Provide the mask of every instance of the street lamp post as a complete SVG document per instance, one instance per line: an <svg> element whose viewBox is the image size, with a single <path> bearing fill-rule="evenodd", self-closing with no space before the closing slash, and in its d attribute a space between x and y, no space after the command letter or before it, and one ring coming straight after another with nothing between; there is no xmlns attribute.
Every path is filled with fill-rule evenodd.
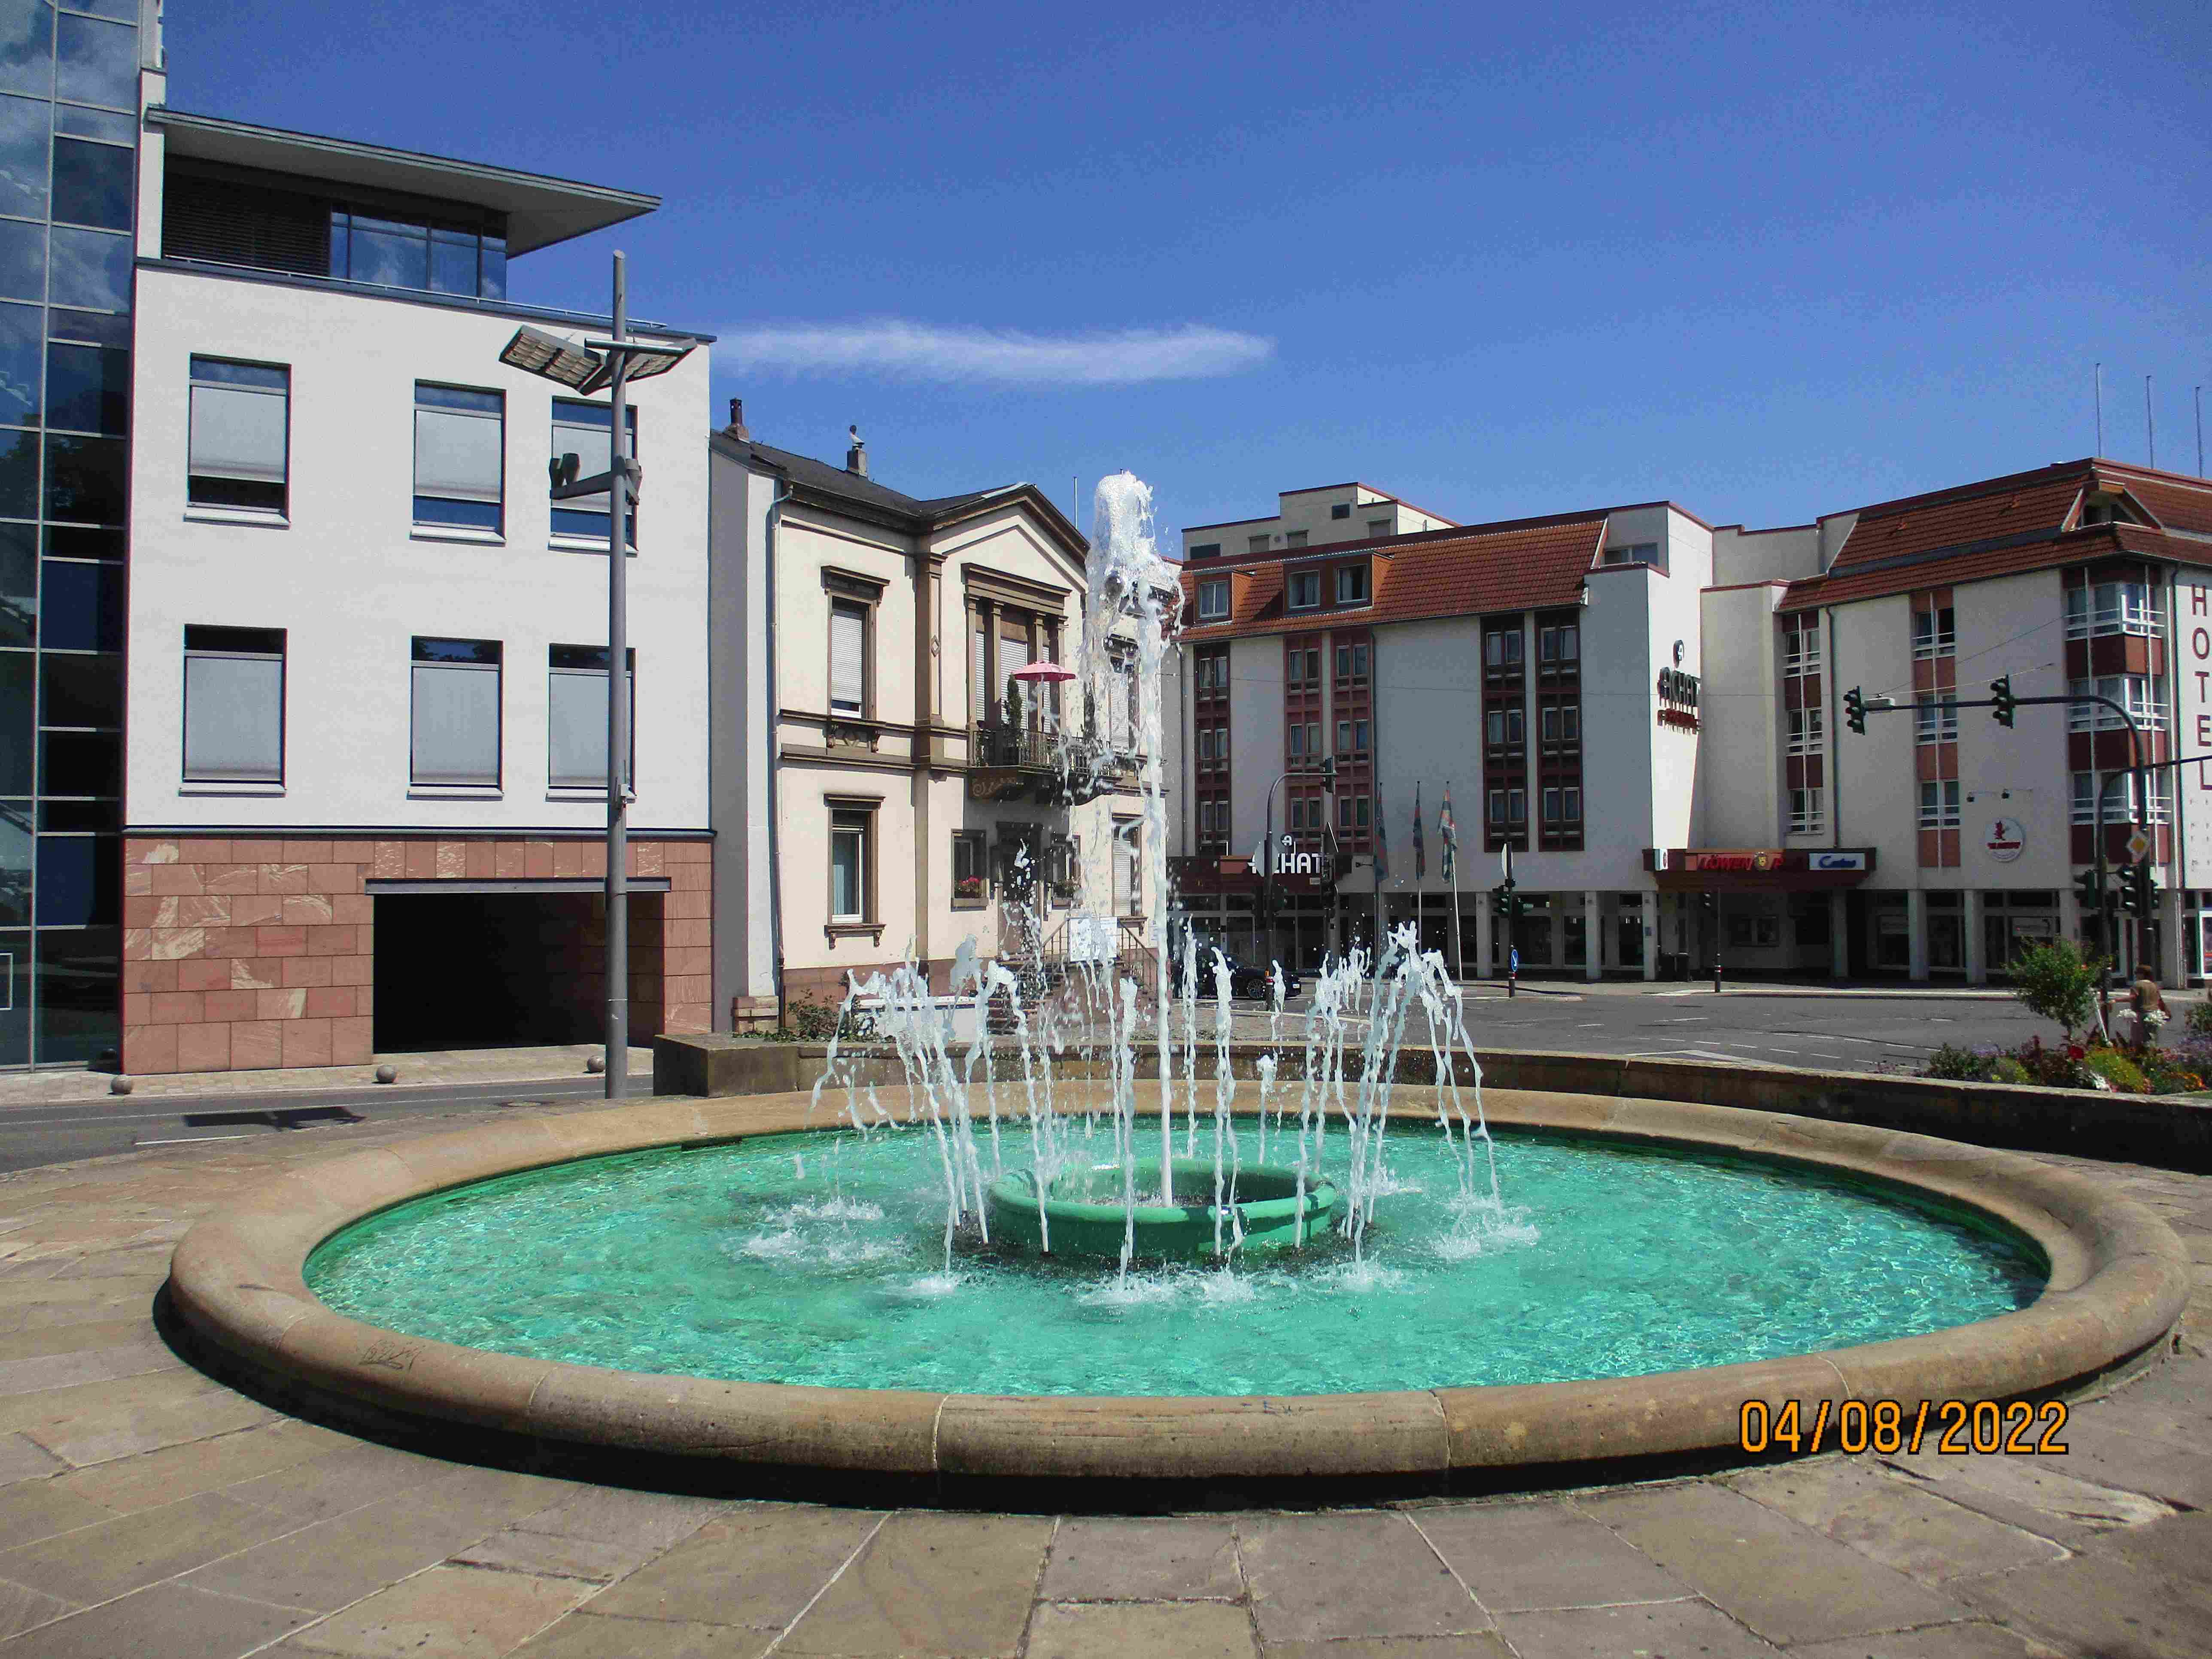
<svg viewBox="0 0 2212 1659"><path fill-rule="evenodd" d="M630 450L627 396L628 382L666 373L690 352L691 345L643 343L628 337L626 256L619 250L612 255L612 295L610 337L577 344L533 328L520 327L500 355L501 362L588 395L604 388L611 392L610 466L605 473L579 478L580 458L573 453L554 457L550 465L551 501L608 495L610 506L605 864L605 1096L617 1101L627 1093L629 1042L627 895L627 809L634 793L630 786L631 716L627 638L626 563L641 471Z"/></svg>

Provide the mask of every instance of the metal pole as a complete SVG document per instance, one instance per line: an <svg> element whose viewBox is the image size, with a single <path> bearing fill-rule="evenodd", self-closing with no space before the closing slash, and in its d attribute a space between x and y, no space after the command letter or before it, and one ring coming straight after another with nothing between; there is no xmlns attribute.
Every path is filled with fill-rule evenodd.
<svg viewBox="0 0 2212 1659"><path fill-rule="evenodd" d="M2199 477L2204 477L2203 433L2202 414L2202 387L2200 384L2192 390L2196 416L2197 453Z"/></svg>
<svg viewBox="0 0 2212 1659"><path fill-rule="evenodd" d="M2094 390L2096 413L2096 433L2094 453L2100 457L2102 453L2101 391L2101 362L2094 365Z"/></svg>
<svg viewBox="0 0 2212 1659"><path fill-rule="evenodd" d="M1451 908L1452 976L1455 983L1465 977L1465 965L1463 961L1458 869L1458 855L1455 848L1447 848L1447 852L1452 865ZM1455 822L1454 831L1456 836L1456 825Z"/></svg>
<svg viewBox="0 0 2212 1659"><path fill-rule="evenodd" d="M2146 374L2145 379L2146 425L2148 465L2155 469L2154 417L2153 410L2152 375Z"/></svg>
<svg viewBox="0 0 2212 1659"><path fill-rule="evenodd" d="M605 1097L617 1102L627 1093L629 1032L626 843L630 714L627 659L626 567L632 489L626 396L627 353L618 349L612 353L611 537L609 557L609 625L605 959L606 1006ZM611 339L618 348L626 339L626 260L623 252L613 253Z"/></svg>

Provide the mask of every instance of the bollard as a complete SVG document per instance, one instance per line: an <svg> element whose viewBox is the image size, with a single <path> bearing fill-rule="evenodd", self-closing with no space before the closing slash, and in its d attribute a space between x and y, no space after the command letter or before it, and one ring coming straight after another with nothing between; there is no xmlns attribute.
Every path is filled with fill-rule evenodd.
<svg viewBox="0 0 2212 1659"><path fill-rule="evenodd" d="M1713 990L1716 994L1720 994L1723 990L1723 969L1722 959L1717 952L1712 966Z"/></svg>

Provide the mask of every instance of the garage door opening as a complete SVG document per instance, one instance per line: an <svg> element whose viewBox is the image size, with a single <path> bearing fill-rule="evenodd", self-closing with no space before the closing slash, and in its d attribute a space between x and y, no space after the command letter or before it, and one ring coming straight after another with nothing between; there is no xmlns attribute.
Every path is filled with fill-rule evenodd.
<svg viewBox="0 0 2212 1659"><path fill-rule="evenodd" d="M544 893L380 893L375 896L374 1042L377 1052L577 1044L605 1041L605 899L598 894L569 891ZM662 1027L663 893L634 891L629 896L630 1036L633 1044L650 1040Z"/></svg>

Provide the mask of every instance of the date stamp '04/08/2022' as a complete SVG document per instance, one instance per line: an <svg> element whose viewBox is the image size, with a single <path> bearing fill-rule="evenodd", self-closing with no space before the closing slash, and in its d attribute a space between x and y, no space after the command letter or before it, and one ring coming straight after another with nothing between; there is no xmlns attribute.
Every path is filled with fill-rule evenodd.
<svg viewBox="0 0 2212 1659"><path fill-rule="evenodd" d="M2063 1400L2040 1402L1950 1400L1936 1401L1848 1401L1837 1407L1821 1401L1815 1413L1807 1413L1794 1399L1770 1404L1759 1399L1742 1401L1740 1414L1740 1450L1754 1455L1777 1451L1811 1455L1828 1447L1848 1453L1917 1454L1925 1443L1940 1455L2063 1455L2069 1448L2059 1438L2069 1411Z"/></svg>

